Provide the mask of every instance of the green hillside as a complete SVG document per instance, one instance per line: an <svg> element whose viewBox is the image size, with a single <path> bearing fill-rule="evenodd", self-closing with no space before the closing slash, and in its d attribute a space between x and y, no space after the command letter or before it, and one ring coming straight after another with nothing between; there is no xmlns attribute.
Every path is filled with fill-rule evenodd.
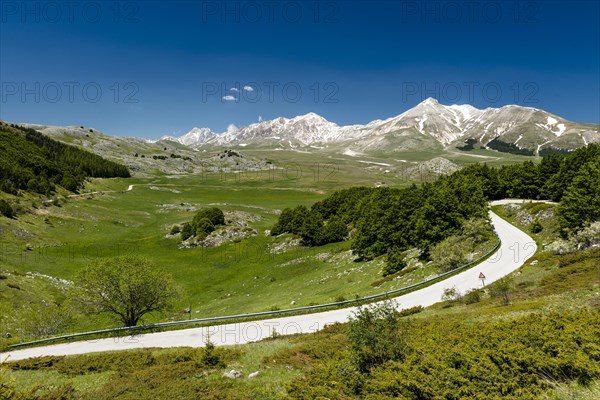
<svg viewBox="0 0 600 400"><path fill-rule="evenodd" d="M14 124L8 125L0 121L0 190L10 194L16 195L19 190L46 195L53 194L58 186L70 191L75 192L82 188L85 179L91 177L106 178L130 176L128 169L124 166L115 162L106 160L99 156L78 148L52 139L30 128L24 128Z"/></svg>

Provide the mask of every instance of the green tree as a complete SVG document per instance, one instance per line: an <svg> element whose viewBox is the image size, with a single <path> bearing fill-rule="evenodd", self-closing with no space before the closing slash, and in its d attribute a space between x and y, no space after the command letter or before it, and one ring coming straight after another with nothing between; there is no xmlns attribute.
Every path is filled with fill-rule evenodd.
<svg viewBox="0 0 600 400"><path fill-rule="evenodd" d="M210 208L202 209L197 212L194 217L192 223L196 228L200 220L207 219L211 222L214 227L225 224L225 219L223 211L216 207L212 207Z"/></svg>
<svg viewBox="0 0 600 400"><path fill-rule="evenodd" d="M8 218L13 218L14 216L14 211L12 207L5 200L1 199L0 200L0 215L4 216Z"/></svg>
<svg viewBox="0 0 600 400"><path fill-rule="evenodd" d="M345 240L348 235L348 230L346 225L340 217L334 216L327 221L327 223L321 228L321 236L322 244L333 243Z"/></svg>
<svg viewBox="0 0 600 400"><path fill-rule="evenodd" d="M408 334L408 324L402 320L393 302L385 301L368 307L361 307L350 317L348 327L347 336L358 371L365 372L390 360L402 360L408 352L407 338Z"/></svg>
<svg viewBox="0 0 600 400"><path fill-rule="evenodd" d="M82 304L88 313L110 313L115 315L122 321L125 326L135 326L145 314L167 310L177 294L172 277L167 273L157 268L146 259L136 256L122 256L124 257L108 258L94 261L77 275L76 282L79 289L75 299Z"/></svg>
<svg viewBox="0 0 600 400"><path fill-rule="evenodd" d="M294 212L292 208L287 208L282 211L279 217L278 221L272 229L271 234L272 236L276 236L290 231L291 222L294 216Z"/></svg>
<svg viewBox="0 0 600 400"><path fill-rule="evenodd" d="M322 244L322 239L321 234L323 226L323 219L320 213L315 211L311 211L306 217L303 217L303 222L299 232L302 239L303 244L307 246L314 246Z"/></svg>
<svg viewBox="0 0 600 400"><path fill-rule="evenodd" d="M384 277L398 272L405 268L408 265L404 259L403 252L397 248L393 247L388 250L387 255L387 261L383 269L382 273Z"/></svg>
<svg viewBox="0 0 600 400"><path fill-rule="evenodd" d="M185 223L182 225L181 232L181 239L184 241L188 239L193 236L194 236L195 232L195 228L189 223Z"/></svg>
<svg viewBox="0 0 600 400"><path fill-rule="evenodd" d="M586 163L581 169L579 173L575 176L571 185L566 189L558 207L559 221L561 227L564 233L582 228L585 224L600 220L600 159Z"/></svg>
<svg viewBox="0 0 600 400"><path fill-rule="evenodd" d="M591 161L600 159L600 144L595 143L579 149L563 159L558 172L551 176L544 185L543 192L546 196L555 201L560 201L568 188L572 183L574 179L579 173L582 167Z"/></svg>
<svg viewBox="0 0 600 400"><path fill-rule="evenodd" d="M297 234L301 234L303 228L305 223L305 220L310 217L310 212L307 207L303 205L298 205L300 206L295 207L293 211L293 215L288 228L290 233Z"/></svg>
<svg viewBox="0 0 600 400"><path fill-rule="evenodd" d="M499 177L501 190L506 197L515 198L522 198L535 199L541 192L539 172L537 166L530 161L527 161L522 164L518 164L503 166L499 172Z"/></svg>
<svg viewBox="0 0 600 400"><path fill-rule="evenodd" d="M207 218L203 218L195 222L195 236L197 236L200 240L204 240L208 234L214 231L215 229L214 224Z"/></svg>

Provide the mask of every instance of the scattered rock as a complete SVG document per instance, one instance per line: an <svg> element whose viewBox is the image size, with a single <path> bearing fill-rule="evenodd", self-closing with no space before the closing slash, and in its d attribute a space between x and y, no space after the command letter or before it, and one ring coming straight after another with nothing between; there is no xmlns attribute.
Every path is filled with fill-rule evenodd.
<svg viewBox="0 0 600 400"><path fill-rule="evenodd" d="M249 378L254 378L258 376L260 372L259 371L255 371L255 372L249 374L248 377Z"/></svg>
<svg viewBox="0 0 600 400"><path fill-rule="evenodd" d="M537 265L539 261L537 260L535 260L531 262L530 265L533 266Z"/></svg>
<svg viewBox="0 0 600 400"><path fill-rule="evenodd" d="M223 376L232 379L238 379L242 377L242 372L234 369L232 370L224 373Z"/></svg>
<svg viewBox="0 0 600 400"><path fill-rule="evenodd" d="M292 305L296 305L296 301L291 301L290 305L291 304Z"/></svg>

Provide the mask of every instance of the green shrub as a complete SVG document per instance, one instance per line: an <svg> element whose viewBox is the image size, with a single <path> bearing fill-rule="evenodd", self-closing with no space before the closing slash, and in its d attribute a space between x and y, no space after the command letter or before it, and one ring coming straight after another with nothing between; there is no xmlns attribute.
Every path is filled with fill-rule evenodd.
<svg viewBox="0 0 600 400"><path fill-rule="evenodd" d="M500 298L503 305L510 305L510 294L513 288L513 282L511 277L507 276L495 282L490 286L490 294L492 298Z"/></svg>
<svg viewBox="0 0 600 400"><path fill-rule="evenodd" d="M4 216L8 218L13 218L14 216L14 211L12 207L5 200L1 199L0 200L0 215Z"/></svg>
<svg viewBox="0 0 600 400"><path fill-rule="evenodd" d="M530 228L531 232L535 234L539 233L543 230L543 226L537 217L532 222L530 226Z"/></svg>
<svg viewBox="0 0 600 400"><path fill-rule="evenodd" d="M190 223L184 223L181 230L181 239L185 241L186 240L193 236L195 232L194 229Z"/></svg>
<svg viewBox="0 0 600 400"><path fill-rule="evenodd" d="M382 273L383 277L385 277L399 272L408 265L404 259L403 252L397 248L390 248L387 253L387 261L383 269Z"/></svg>
<svg viewBox="0 0 600 400"><path fill-rule="evenodd" d="M422 312L424 309L424 307L420 306L416 306L409 308L400 310L398 314L401 317L403 317L416 314Z"/></svg>
<svg viewBox="0 0 600 400"><path fill-rule="evenodd" d="M459 290L455 287L450 287L452 288L445 288L442 295L441 300L450 303L457 303L461 301L463 297Z"/></svg>
<svg viewBox="0 0 600 400"><path fill-rule="evenodd" d="M359 371L365 372L390 360L402 360L407 352L408 348L406 334L407 330L406 323L402 321L394 303L389 301L385 301L368 307L361 307L350 317L347 334L356 367Z"/></svg>
<svg viewBox="0 0 600 400"><path fill-rule="evenodd" d="M463 299L464 303L468 305L480 302L482 297L483 292L482 289L472 289L468 291L464 295Z"/></svg>
<svg viewBox="0 0 600 400"><path fill-rule="evenodd" d="M209 339L206 343L201 356L200 361L200 365L208 367L223 367L225 366L219 355L215 352L215 345Z"/></svg>

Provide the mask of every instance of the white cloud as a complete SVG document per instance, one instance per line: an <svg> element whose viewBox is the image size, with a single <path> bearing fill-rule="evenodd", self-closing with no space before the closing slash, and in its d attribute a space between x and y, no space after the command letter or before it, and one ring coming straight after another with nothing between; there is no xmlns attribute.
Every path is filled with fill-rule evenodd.
<svg viewBox="0 0 600 400"><path fill-rule="evenodd" d="M262 116L259 115L258 118L258 122L262 122L263 120Z"/></svg>
<svg viewBox="0 0 600 400"><path fill-rule="evenodd" d="M232 123L228 125L227 130L228 133L233 133L237 131L238 131L238 129L236 125Z"/></svg>
<svg viewBox="0 0 600 400"><path fill-rule="evenodd" d="M229 89L229 91L234 92L238 92L239 90L238 88L234 87L233 87Z"/></svg>
<svg viewBox="0 0 600 400"><path fill-rule="evenodd" d="M244 85L243 90L248 91L254 91L254 88L250 86L245 86Z"/></svg>
<svg viewBox="0 0 600 400"><path fill-rule="evenodd" d="M229 95L225 95L227 96L223 96L222 99L226 101L233 101L237 100L235 96Z"/></svg>

